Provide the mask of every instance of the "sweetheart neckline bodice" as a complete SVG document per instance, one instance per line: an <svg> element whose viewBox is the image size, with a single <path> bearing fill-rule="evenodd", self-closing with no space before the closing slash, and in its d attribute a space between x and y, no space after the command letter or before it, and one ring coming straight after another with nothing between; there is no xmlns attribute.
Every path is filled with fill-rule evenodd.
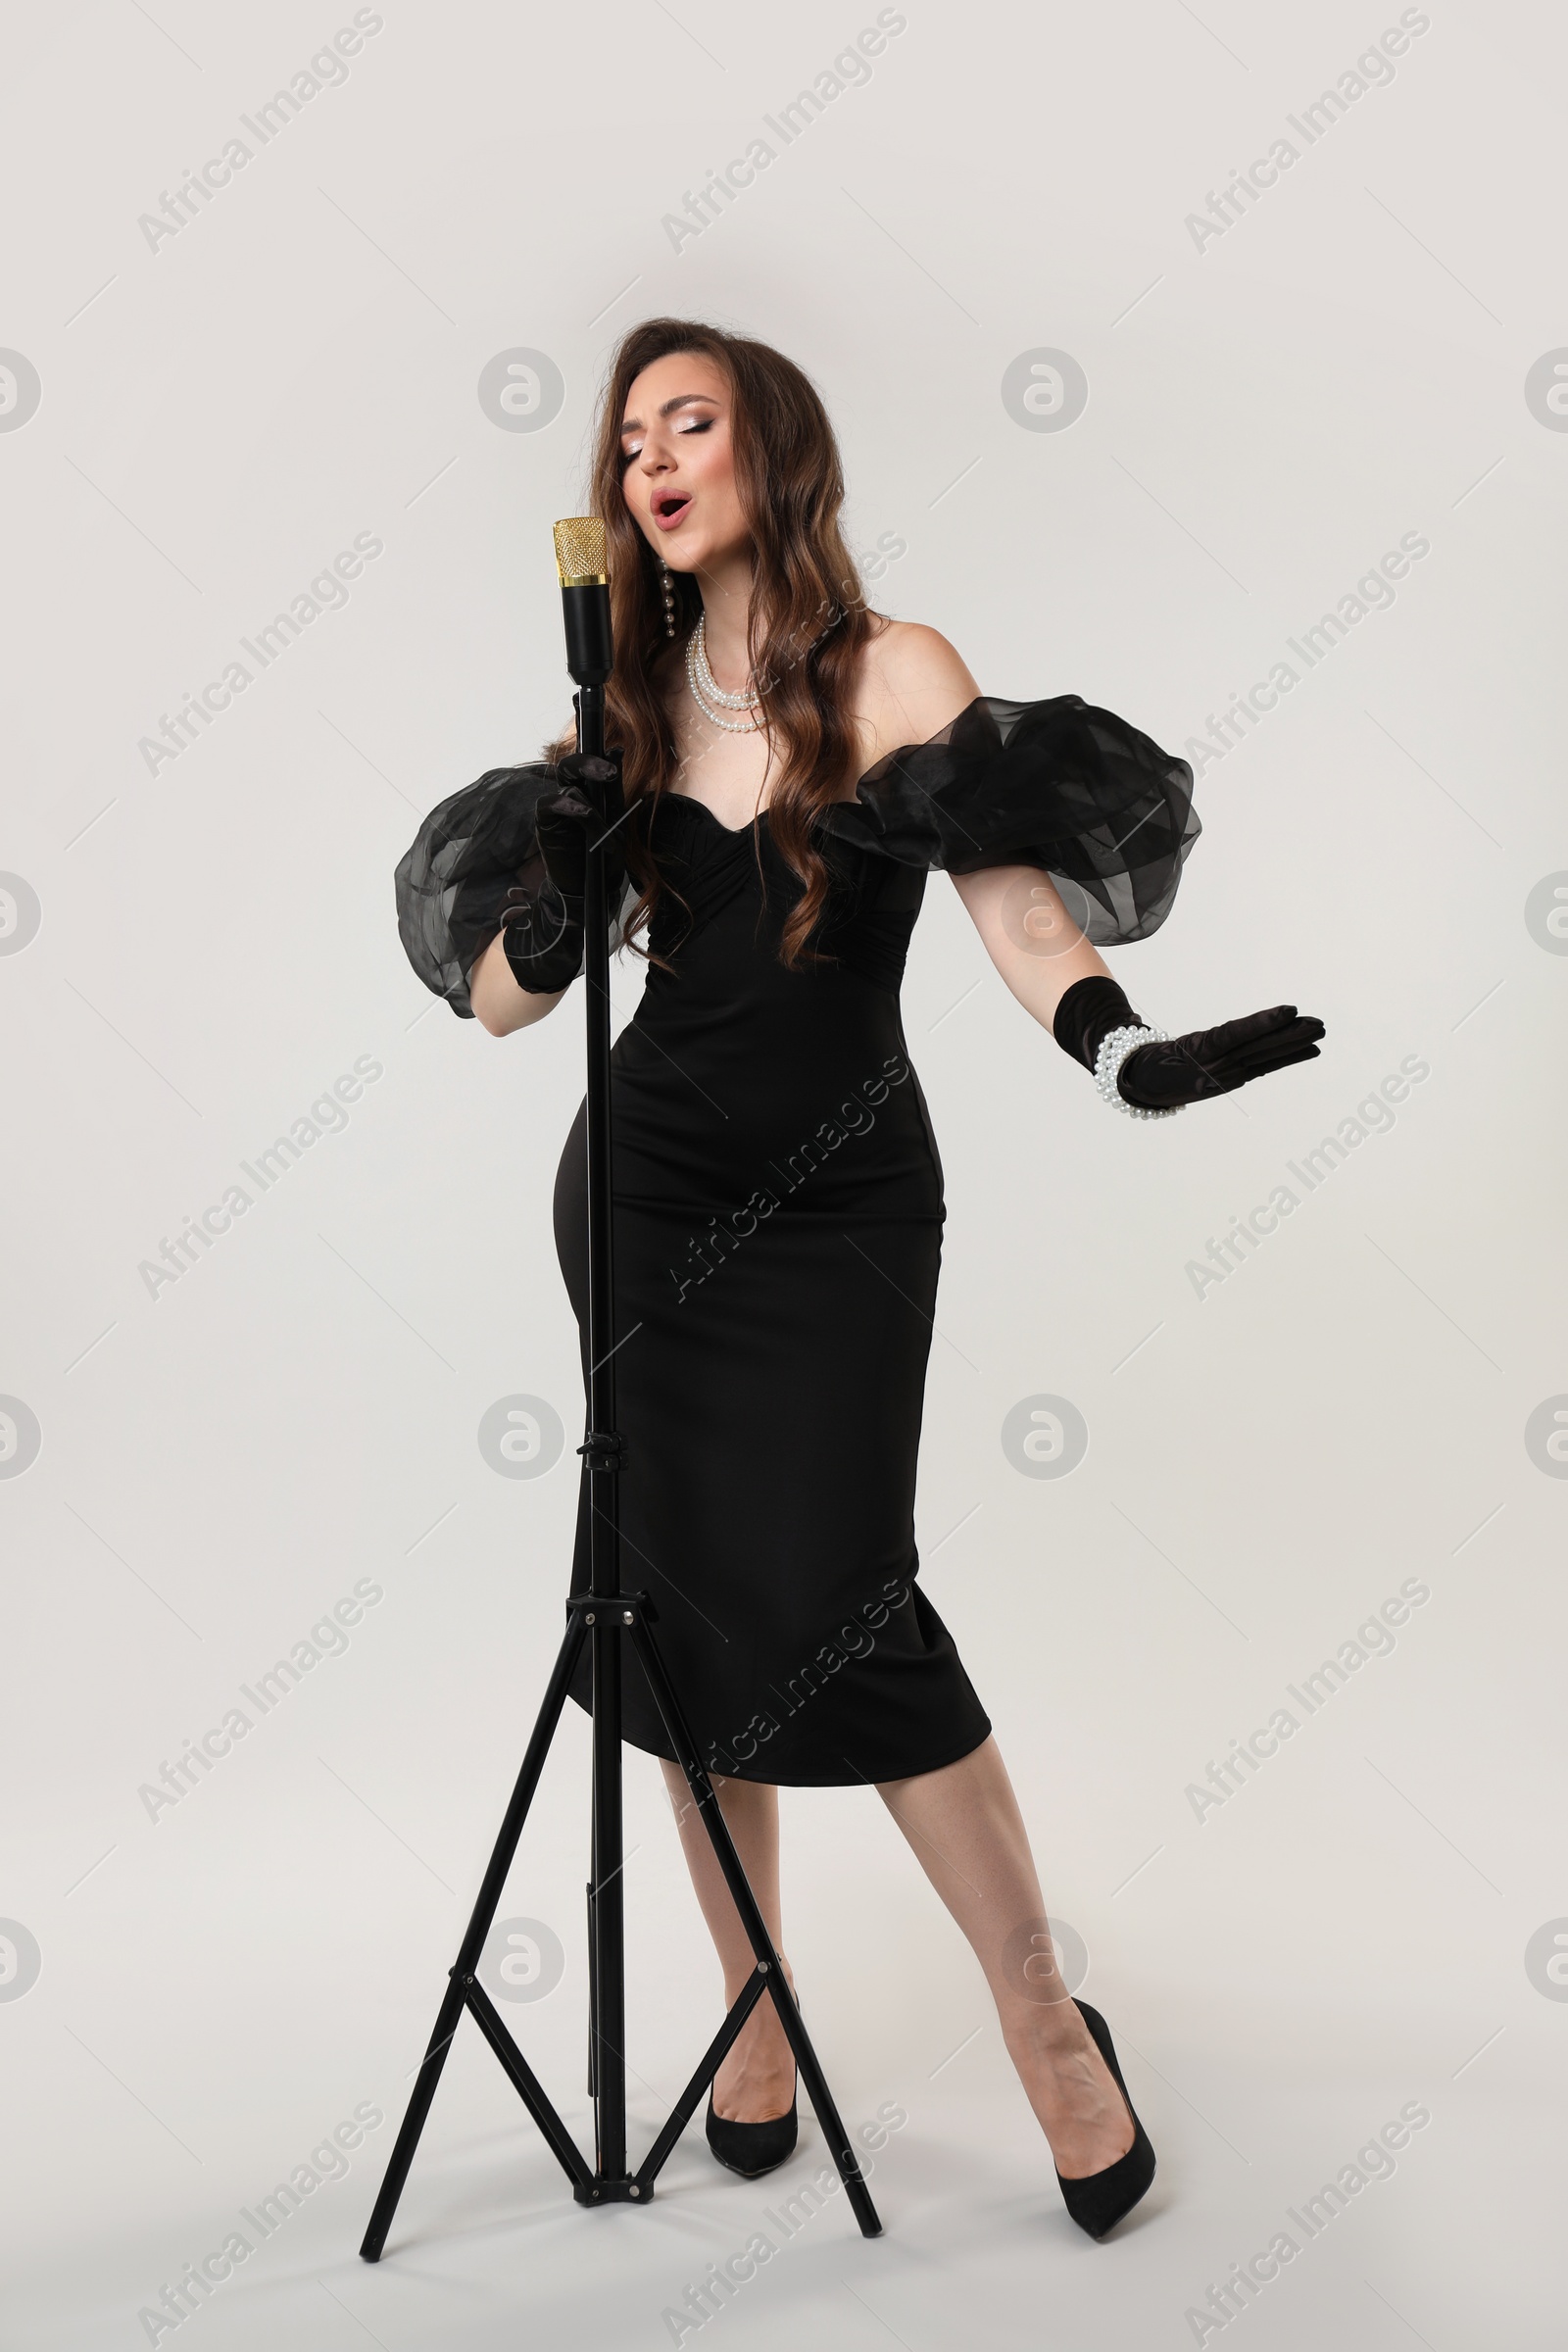
<svg viewBox="0 0 1568 2352"><path fill-rule="evenodd" d="M738 827L731 827L723 823L712 808L696 795L667 789L656 797L658 802L673 802L688 805L700 810L710 819L721 832L734 838L751 831L755 823L760 822L769 814L768 808L764 806L757 810L753 820Z"/></svg>

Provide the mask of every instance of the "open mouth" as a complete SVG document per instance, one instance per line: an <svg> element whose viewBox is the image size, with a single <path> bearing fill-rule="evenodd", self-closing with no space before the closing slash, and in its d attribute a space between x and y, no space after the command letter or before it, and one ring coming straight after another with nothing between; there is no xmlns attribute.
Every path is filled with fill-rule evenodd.
<svg viewBox="0 0 1568 2352"><path fill-rule="evenodd" d="M656 492L652 501L652 514L657 525L663 530L674 529L692 503L690 494L673 488Z"/></svg>

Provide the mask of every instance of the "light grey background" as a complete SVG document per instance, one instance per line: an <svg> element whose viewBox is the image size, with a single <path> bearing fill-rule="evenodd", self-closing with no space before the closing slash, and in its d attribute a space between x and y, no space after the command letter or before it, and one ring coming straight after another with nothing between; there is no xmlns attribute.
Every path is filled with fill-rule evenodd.
<svg viewBox="0 0 1568 2352"><path fill-rule="evenodd" d="M649 2210L587 2216L466 2026L387 2258L354 2256L561 1623L579 1422L574 1333L548 1236L559 1145L579 1094L576 1006L504 1047L423 998L393 926L391 871L432 803L486 767L532 754L565 709L549 522L577 509L595 381L640 315L692 311L762 334L822 386L843 439L861 551L902 542L870 592L939 627L989 693L1079 691L1200 764L1204 835L1172 921L1116 962L1136 1002L1173 1030L1291 998L1328 1024L1321 1060L1166 1125L1110 1115L994 976L939 879L905 996L951 1205L919 1514L926 1577L999 1727L1054 1915L1088 1951L1161 2178L1138 2222L1093 2248L1069 2224L967 1951L870 1791L787 1792L787 1940L821 2052L852 2126L898 2101L908 2120L876 2161L884 2239L816 2214L703 2338L821 2345L1541 2347L1559 2340L1562 1522L1568 1492L1525 1425L1563 1406L1560 217L1564 28L1545 7L1433 5L1390 79L1308 145L1286 125L1400 20L1396 7L910 5L866 77L780 151L720 218L677 244L663 220L833 62L877 11L810 0L785 14L621 0L589 11L389 0L339 83L305 104L176 236L138 225L354 12L62 0L12 24L2 343L37 370L37 413L0 435L10 679L1 866L10 1151L2 1388L37 1417L37 1458L0 1487L7 1557L9 2343L94 2351L148 2341L147 2308L362 2102L386 2111L356 2154L176 2331L201 2346L658 2345L670 2308L820 2161L748 2186L694 2132ZM716 1981L654 1766L627 1765L634 2147L717 2019ZM560 1938L564 1973L508 2015L574 2123L582 2095L587 1740L571 1713L503 1909ZM1187 2315L1409 2101L1431 2124L1222 2331ZM1198 1294L1208 1244L1411 1056L1431 1073L1235 1271ZM138 749L343 549L383 545L328 610L174 760ZM363 1056L381 1074L176 1283L137 1271ZM382 1595L176 1805L137 1793L361 1582ZM1409 532L1431 550L1224 757L1190 748ZM1416 1579L1429 1595L1222 1805L1189 1788ZM1019 1476L1002 1423L1024 1398L1064 1396L1084 1416L1085 1458L1063 1477ZM501 1399L541 1398L567 1445L546 1475L500 1476L478 1441ZM1004 373L1025 353L1067 354L1089 385L1064 431L1022 429ZM560 413L503 431L479 404L497 356L543 353ZM1302 151L1252 211L1200 244L1188 218L1281 134Z"/></svg>

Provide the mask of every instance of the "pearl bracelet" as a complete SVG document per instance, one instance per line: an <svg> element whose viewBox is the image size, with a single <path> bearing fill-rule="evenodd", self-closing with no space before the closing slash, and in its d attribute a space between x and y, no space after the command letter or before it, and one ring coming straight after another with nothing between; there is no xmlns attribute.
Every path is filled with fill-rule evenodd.
<svg viewBox="0 0 1568 2352"><path fill-rule="evenodd" d="M1120 1066L1134 1051L1148 1043L1168 1041L1168 1032L1142 1026L1123 1026L1108 1033L1100 1044L1093 1075L1097 1088L1104 1102L1129 1115L1139 1118L1161 1118L1175 1114L1186 1105L1176 1104L1156 1109L1131 1103L1119 1093L1116 1082Z"/></svg>

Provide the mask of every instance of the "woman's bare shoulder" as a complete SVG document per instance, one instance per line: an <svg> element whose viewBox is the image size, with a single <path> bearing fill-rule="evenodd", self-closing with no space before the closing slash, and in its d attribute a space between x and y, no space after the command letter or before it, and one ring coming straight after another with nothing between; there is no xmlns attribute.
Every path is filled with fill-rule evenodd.
<svg viewBox="0 0 1568 2352"><path fill-rule="evenodd" d="M928 741L979 696L980 690L959 653L942 633L929 625L878 616L881 624L862 649L856 690L857 720L870 747L867 758L871 761L906 744Z"/></svg>

